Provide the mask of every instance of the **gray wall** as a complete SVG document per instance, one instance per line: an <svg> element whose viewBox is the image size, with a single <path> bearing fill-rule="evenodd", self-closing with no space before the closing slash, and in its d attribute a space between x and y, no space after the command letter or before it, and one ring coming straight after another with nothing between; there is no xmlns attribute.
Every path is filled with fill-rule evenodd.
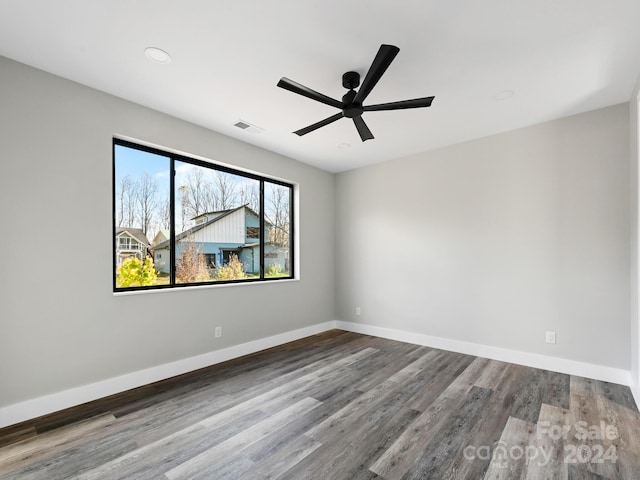
<svg viewBox="0 0 640 480"><path fill-rule="evenodd" d="M640 127L639 120L638 104L640 97L640 76L630 99L629 107L630 113L629 119L630 125L630 176L631 200L630 205L631 211L630 215L631 231L631 338L631 375L636 384L636 388L640 388L640 326L639 295L640 275L638 262L640 255L640 239L639 230L640 226L639 189L639 131Z"/></svg>
<svg viewBox="0 0 640 480"><path fill-rule="evenodd" d="M629 135L629 113L627 103L445 148L440 150L339 174L336 181L336 228L338 243L336 266L336 306L338 319L424 334L626 369L630 368ZM545 330L557 332L557 345L544 344ZM355 307L362 307L362 316L355 316Z"/></svg>
<svg viewBox="0 0 640 480"><path fill-rule="evenodd" d="M334 254L334 175L28 67L0 57L0 152L2 165L0 176L0 222L3 234L2 287L0 294L0 407L180 359L334 319L334 271L331 259ZM301 281L120 296L112 295L112 173L111 144L113 135L123 135L293 181L300 185ZM223 326L224 338L214 340L214 325Z"/></svg>

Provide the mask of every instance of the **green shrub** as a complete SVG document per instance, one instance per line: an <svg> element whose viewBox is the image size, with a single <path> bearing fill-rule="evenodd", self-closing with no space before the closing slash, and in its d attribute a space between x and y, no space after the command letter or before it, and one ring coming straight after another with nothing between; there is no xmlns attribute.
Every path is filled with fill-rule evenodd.
<svg viewBox="0 0 640 480"><path fill-rule="evenodd" d="M136 257L129 258L123 261L122 265L118 268L116 281L117 287L123 288L127 287L146 286L154 285L157 278L157 273L152 258L148 256L143 261Z"/></svg>

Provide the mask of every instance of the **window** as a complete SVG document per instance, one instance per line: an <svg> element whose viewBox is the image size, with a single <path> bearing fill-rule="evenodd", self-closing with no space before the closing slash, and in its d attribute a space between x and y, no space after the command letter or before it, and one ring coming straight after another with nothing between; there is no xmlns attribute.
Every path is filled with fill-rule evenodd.
<svg viewBox="0 0 640 480"><path fill-rule="evenodd" d="M122 250L127 250L140 249L140 244L133 239L129 237L120 237L119 240L119 248Z"/></svg>
<svg viewBox="0 0 640 480"><path fill-rule="evenodd" d="M293 234L292 213L293 185L283 182L121 140L114 138L113 155L113 209L115 257L113 279L115 291L170 288L191 285L269 281L293 277ZM128 249L135 249L145 253L124 258L116 253ZM135 238L120 234L124 230L134 233Z"/></svg>
<svg viewBox="0 0 640 480"><path fill-rule="evenodd" d="M204 254L204 256L205 264L210 268L216 268L216 255L214 254Z"/></svg>
<svg viewBox="0 0 640 480"><path fill-rule="evenodd" d="M246 235L247 239L259 239L259 227L246 227Z"/></svg>

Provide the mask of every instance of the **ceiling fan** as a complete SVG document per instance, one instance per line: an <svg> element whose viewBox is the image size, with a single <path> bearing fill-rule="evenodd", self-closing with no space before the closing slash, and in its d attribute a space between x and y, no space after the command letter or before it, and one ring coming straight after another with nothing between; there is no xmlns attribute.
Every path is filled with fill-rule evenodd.
<svg viewBox="0 0 640 480"><path fill-rule="evenodd" d="M375 138L362 118L362 112L429 107L433 100L434 96L365 106L362 104L400 51L397 46L382 44L379 49L358 91L354 90L360 85L360 74L353 71L346 72L342 77L343 87L350 90L339 101L302 85L285 77L281 78L277 86L319 102L338 108L341 112L292 133L301 136L307 134L319 128L330 124L344 117L352 118L360 136L363 142Z"/></svg>

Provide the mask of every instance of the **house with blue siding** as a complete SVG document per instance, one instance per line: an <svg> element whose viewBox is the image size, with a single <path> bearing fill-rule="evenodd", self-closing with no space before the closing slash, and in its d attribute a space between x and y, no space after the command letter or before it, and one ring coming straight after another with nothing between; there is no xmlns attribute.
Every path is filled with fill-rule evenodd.
<svg viewBox="0 0 640 480"><path fill-rule="evenodd" d="M176 235L176 259L181 258L187 242L194 242L198 250L203 256L208 267L214 269L229 262L230 256L235 254L243 264L246 273L251 274L258 273L260 269L260 223L258 214L246 205L222 211L203 213L193 218L195 226ZM154 262L157 270L162 273L170 273L170 250L171 244L168 232L159 232L154 243ZM271 225L266 222L264 235L265 245L265 268L272 264L277 263L281 264L282 268L286 269L288 261L287 254L268 242Z"/></svg>

